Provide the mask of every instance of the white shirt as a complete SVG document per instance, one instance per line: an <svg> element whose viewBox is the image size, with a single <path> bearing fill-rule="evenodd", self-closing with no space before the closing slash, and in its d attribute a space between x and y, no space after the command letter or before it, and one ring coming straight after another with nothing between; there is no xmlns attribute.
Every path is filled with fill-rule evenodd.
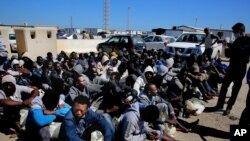
<svg viewBox="0 0 250 141"><path fill-rule="evenodd" d="M16 85L16 89L15 93L11 96L9 97L14 101L20 101L20 102L22 101L22 97L21 93L24 92L30 94L31 94L31 93L33 90L34 89L26 86ZM3 99L7 99L8 97L6 96L4 91L0 90L0 100Z"/></svg>

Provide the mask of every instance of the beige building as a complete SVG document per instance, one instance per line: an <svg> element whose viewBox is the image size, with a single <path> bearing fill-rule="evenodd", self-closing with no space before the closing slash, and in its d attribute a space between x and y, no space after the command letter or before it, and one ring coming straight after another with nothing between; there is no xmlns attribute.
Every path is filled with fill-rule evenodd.
<svg viewBox="0 0 250 141"><path fill-rule="evenodd" d="M18 52L18 56L25 52L28 52L30 58L34 60L35 60L37 56L46 56L47 52L51 52L54 54L58 53L57 52L57 43L56 39L57 27L51 27L31 26L26 27L24 26L0 26L0 35L2 36L3 44L6 48L8 52L8 57L12 57L10 56ZM13 43L14 40L10 40L15 38L15 42ZM14 47L13 49L13 45L15 45Z"/></svg>
<svg viewBox="0 0 250 141"><path fill-rule="evenodd" d="M16 45L16 52L19 56L20 55L25 52L28 52L30 58L34 61L35 61L37 56L47 57L46 56L47 52L52 52L54 56L55 58L57 54L58 53L63 50L64 51L68 54L74 51L79 53L83 53L92 51L97 52L96 48L99 43L106 41L106 38L105 40L99 39L84 39L86 40L80 39L76 40L64 39L57 39L56 35L57 33L58 28L57 27L53 27L31 26L0 26L0 31L2 39L3 44L4 44L8 52L8 56L9 58L14 54L10 46L10 34L14 34L15 35Z"/></svg>
<svg viewBox="0 0 250 141"><path fill-rule="evenodd" d="M57 27L24 27L26 28L21 28L15 29L16 36L17 41L18 53L19 55L25 52L28 52L31 59L35 60L37 56L46 56L47 52L51 52L54 54L58 53L57 52L57 43L56 39Z"/></svg>

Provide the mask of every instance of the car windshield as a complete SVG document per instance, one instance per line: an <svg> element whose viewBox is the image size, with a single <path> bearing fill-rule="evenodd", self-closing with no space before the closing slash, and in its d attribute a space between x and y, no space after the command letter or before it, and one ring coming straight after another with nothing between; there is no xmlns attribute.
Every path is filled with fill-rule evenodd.
<svg viewBox="0 0 250 141"><path fill-rule="evenodd" d="M143 44L144 42L142 38L140 37L133 37L133 42L136 44Z"/></svg>
<svg viewBox="0 0 250 141"><path fill-rule="evenodd" d="M9 40L16 40L16 35L14 34L9 34Z"/></svg>
<svg viewBox="0 0 250 141"><path fill-rule="evenodd" d="M183 34L175 41L178 42L186 42L195 43L199 43L203 41L205 37L205 34Z"/></svg>
<svg viewBox="0 0 250 141"><path fill-rule="evenodd" d="M163 39L167 40L168 43L174 42L174 39L170 37L166 37Z"/></svg>

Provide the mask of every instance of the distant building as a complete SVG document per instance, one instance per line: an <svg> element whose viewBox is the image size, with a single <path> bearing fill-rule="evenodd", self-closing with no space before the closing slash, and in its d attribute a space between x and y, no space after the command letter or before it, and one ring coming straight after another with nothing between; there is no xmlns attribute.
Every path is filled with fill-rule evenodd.
<svg viewBox="0 0 250 141"><path fill-rule="evenodd" d="M184 32L197 32L204 33L204 28L201 28L189 26L180 25L182 26L175 26L171 29L166 29L166 32L164 34L168 36L171 36L178 37ZM212 34L217 35L218 32L223 32L223 37L221 38L228 40L230 39L232 35L232 31L231 30L219 29L210 29L211 33L214 33Z"/></svg>
<svg viewBox="0 0 250 141"><path fill-rule="evenodd" d="M64 28L63 31L64 29L65 33L70 34L80 34L81 33L81 29L77 28Z"/></svg>
<svg viewBox="0 0 250 141"><path fill-rule="evenodd" d="M214 33L212 34L217 35L219 31L220 32L224 32L223 33L222 39L226 39L224 40L229 41L231 38L233 33L232 30L228 30L218 29L210 29L211 33Z"/></svg>
<svg viewBox="0 0 250 141"><path fill-rule="evenodd" d="M178 30L182 30L186 32L203 32L204 28L201 28L189 26L181 25L182 26L177 26L176 29ZM174 26L173 29L175 28Z"/></svg>
<svg viewBox="0 0 250 141"><path fill-rule="evenodd" d="M86 31L91 34L94 35L98 35L99 32L103 32L103 29L99 28L85 28L84 31Z"/></svg>

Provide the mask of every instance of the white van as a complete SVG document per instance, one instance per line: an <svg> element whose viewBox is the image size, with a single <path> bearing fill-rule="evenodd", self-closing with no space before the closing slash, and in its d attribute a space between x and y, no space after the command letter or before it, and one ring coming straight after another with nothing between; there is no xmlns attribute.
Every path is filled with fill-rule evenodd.
<svg viewBox="0 0 250 141"><path fill-rule="evenodd" d="M205 33L188 32L183 34L177 38L176 42L175 42L168 44L165 51L168 53L173 55L178 54L184 57L188 57L192 53L198 56L199 55L203 54L205 50L205 48L204 44L199 47L197 47L204 39L206 35L205 34ZM222 51L222 44L217 44L217 43L213 45L213 49L212 58L217 58L221 55Z"/></svg>
<svg viewBox="0 0 250 141"><path fill-rule="evenodd" d="M9 38L10 48L12 53L15 52L17 52L17 47L16 40L16 36L14 32L12 33L13 32L9 33Z"/></svg>

